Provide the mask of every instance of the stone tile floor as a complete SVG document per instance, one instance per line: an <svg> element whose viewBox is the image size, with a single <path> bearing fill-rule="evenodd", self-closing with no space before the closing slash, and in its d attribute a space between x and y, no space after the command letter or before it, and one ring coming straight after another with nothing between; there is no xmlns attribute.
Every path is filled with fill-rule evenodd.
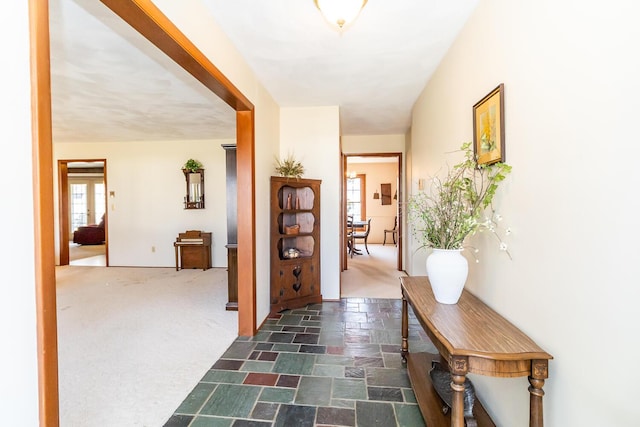
<svg viewBox="0 0 640 427"><path fill-rule="evenodd" d="M324 302L270 316L254 337L239 337L205 375L166 423L164 427L190 427L347 426L361 427L424 426L400 353L401 337L401 300L389 299L349 298L334 302ZM409 324L409 346L412 351L437 351L410 311Z"/></svg>

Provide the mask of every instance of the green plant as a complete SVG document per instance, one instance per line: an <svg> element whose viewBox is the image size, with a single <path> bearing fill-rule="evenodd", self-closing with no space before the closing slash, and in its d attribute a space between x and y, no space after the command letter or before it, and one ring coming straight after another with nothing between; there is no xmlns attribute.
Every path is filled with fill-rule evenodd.
<svg viewBox="0 0 640 427"><path fill-rule="evenodd" d="M194 172L199 169L202 169L202 163L194 159L190 159L183 165L183 169L189 171Z"/></svg>
<svg viewBox="0 0 640 427"><path fill-rule="evenodd" d="M282 159L276 158L275 172L281 176L288 177L294 177L299 180L304 172L304 168L302 164L294 158L293 154L289 154L286 158Z"/></svg>
<svg viewBox="0 0 640 427"><path fill-rule="evenodd" d="M511 171L512 167L500 162L489 165L478 165L470 143L464 143L460 149L464 154L464 160L453 167L443 179L437 177L431 178L431 185L428 192L419 192L408 199L408 217L414 235L421 244L420 248L462 249L466 237L479 230L487 229L493 232L499 240L501 249L506 251L506 246L495 232L496 220L500 220L500 216L495 214L491 204L499 185ZM485 217L481 220L487 208L491 208L491 217Z"/></svg>

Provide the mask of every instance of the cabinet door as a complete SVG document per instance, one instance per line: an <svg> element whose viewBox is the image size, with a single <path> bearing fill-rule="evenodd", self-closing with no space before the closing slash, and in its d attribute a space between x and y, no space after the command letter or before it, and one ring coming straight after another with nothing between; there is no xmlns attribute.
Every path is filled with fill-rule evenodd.
<svg viewBox="0 0 640 427"><path fill-rule="evenodd" d="M308 298L317 296L319 291L318 274L318 270L319 266L311 259L301 259L299 263L285 263L281 264L274 281L275 286L272 289L272 302L279 304L283 310L285 308L289 309L302 307L309 303Z"/></svg>

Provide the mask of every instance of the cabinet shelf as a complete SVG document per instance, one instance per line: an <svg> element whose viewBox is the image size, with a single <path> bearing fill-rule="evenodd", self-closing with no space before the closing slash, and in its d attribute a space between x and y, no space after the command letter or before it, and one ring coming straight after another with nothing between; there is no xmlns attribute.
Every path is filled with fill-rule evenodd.
<svg viewBox="0 0 640 427"><path fill-rule="evenodd" d="M315 233L311 232L312 233L304 233L292 234L288 234L280 233L280 237L283 238L289 238L304 237L308 236L313 237L315 237Z"/></svg>

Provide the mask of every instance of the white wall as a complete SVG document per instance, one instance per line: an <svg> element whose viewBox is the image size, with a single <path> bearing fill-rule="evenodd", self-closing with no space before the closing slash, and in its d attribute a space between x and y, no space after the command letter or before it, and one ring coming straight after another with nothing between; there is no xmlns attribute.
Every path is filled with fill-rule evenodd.
<svg viewBox="0 0 640 427"><path fill-rule="evenodd" d="M339 137L339 107L316 107L314 108L285 108L281 110L281 137L280 156L284 157L291 154L304 165L305 171L303 178L322 179L321 190L321 286L323 299L340 299L340 276L339 257L341 252L340 235L340 160Z"/></svg>
<svg viewBox="0 0 640 427"><path fill-rule="evenodd" d="M371 230L368 239L368 243L383 243L384 237L384 230L393 228L396 215L397 215L397 199L393 199L398 183L398 167L397 162L389 163L352 163L347 160L348 167L347 171L366 175L366 218L371 218ZM392 197L390 205L382 205L381 184L386 183L391 184L391 193ZM380 199L374 199L373 196L376 190L380 196ZM387 238L387 243L394 243L390 234Z"/></svg>
<svg viewBox="0 0 640 427"><path fill-rule="evenodd" d="M0 170L0 184L3 196L3 218L0 222L0 233L5 243L0 246L0 267L3 277L0 287L0 338L3 349L0 353L0 411L3 415L2 424L7 425L38 426L36 326L34 259L34 225L32 179L31 168L32 164L30 90L28 2L0 2L0 46L8 61L3 62L0 90L3 95L0 99L0 124L3 134L3 141L0 145L0 156L2 163Z"/></svg>
<svg viewBox="0 0 640 427"><path fill-rule="evenodd" d="M108 143L54 143L54 171L58 160L101 158L107 159L107 194L115 191L115 197L107 197L109 262L111 266L175 267L175 254L173 245L179 233L188 230L200 230L212 233L212 267L227 267L226 180L225 151L220 144L234 144L236 140L203 140L199 141L139 141ZM181 167L190 157L201 161L205 170L205 209L185 210L183 201L186 193L186 182ZM58 197L58 186L56 180L54 191L56 202ZM56 225L59 223L56 208Z"/></svg>
<svg viewBox="0 0 640 427"><path fill-rule="evenodd" d="M501 82L505 84L506 158L514 170L497 196L497 206L514 233L509 239L512 262L485 236L472 239L480 248L480 264L471 264L468 288L521 329L553 356L544 401L546 426L626 426L638 424L636 355L640 348L637 337L639 290L638 285L639 233L633 222L639 209L637 163L640 154L636 116L640 110L640 63L637 59L640 31L636 21L640 7L630 0L605 3L542 0L534 3L503 0L482 0L415 105L412 126L412 179L434 173L450 155L444 155L472 137L471 111L473 104ZM489 379L473 376L478 393L499 426L527 425L528 402L527 379ZM411 274L424 274L423 263L412 264Z"/></svg>
<svg viewBox="0 0 640 427"><path fill-rule="evenodd" d="M342 152L346 154L388 153L405 153L405 135L346 135L341 138Z"/></svg>

